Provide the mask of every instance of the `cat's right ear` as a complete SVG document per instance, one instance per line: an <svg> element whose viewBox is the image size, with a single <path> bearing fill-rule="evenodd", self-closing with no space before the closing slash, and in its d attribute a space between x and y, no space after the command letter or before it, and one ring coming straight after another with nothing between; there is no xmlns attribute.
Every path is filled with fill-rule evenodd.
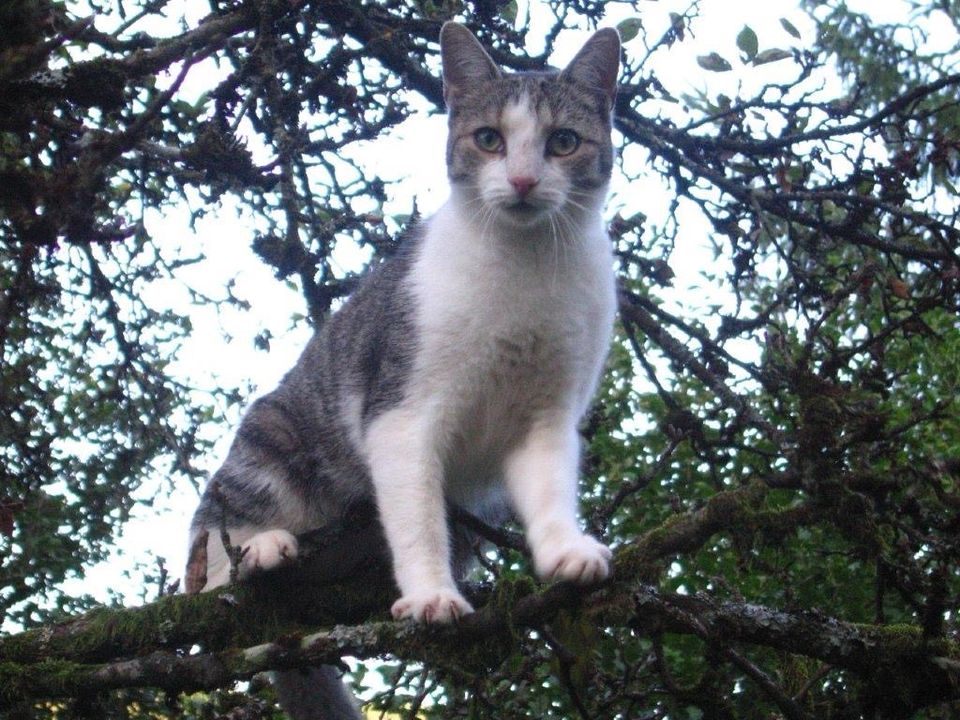
<svg viewBox="0 0 960 720"><path fill-rule="evenodd" d="M454 96L465 88L478 82L501 78L501 72L476 38L465 26L449 20L441 27L440 40L444 100L448 108Z"/></svg>
<svg viewBox="0 0 960 720"><path fill-rule="evenodd" d="M581 49L560 75L560 79L576 82L593 89L602 91L608 100L610 109L614 106L617 89L621 43L619 33L614 28L605 28L597 31Z"/></svg>

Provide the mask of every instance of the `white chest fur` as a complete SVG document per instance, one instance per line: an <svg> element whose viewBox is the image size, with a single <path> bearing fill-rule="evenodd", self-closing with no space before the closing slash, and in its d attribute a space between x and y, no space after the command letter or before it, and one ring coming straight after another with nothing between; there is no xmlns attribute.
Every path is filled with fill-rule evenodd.
<svg viewBox="0 0 960 720"><path fill-rule="evenodd" d="M576 422L588 406L606 353L614 311L614 284L609 241L599 221L572 236L556 237L550 232L516 229L513 236L489 229L486 233L463 222L452 202L433 217L411 277L416 297L416 319L421 343L408 400L437 415L448 448L469 477L484 473L537 420Z"/></svg>

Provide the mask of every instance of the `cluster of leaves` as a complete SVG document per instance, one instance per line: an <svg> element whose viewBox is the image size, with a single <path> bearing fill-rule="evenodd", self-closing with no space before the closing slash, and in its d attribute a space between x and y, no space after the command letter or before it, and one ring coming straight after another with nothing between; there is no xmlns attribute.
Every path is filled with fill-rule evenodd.
<svg viewBox="0 0 960 720"><path fill-rule="evenodd" d="M630 185L658 178L671 199L661 217L633 200L611 223L621 274L621 330L593 417L583 492L587 523L608 542L627 551L636 537L655 538L727 492L749 495L750 509L719 516L639 574L660 592L733 603L879 628L910 626L940 651L955 639L960 583L960 424L954 403L960 381L960 234L955 186L960 172L960 117L956 2L915 1L910 24L884 25L837 2L810 2L808 18L784 19L774 40L746 26L733 39L739 69L790 68L762 88L683 96L657 70L659 58L679 56L696 32L701 2L671 14L661 29L633 17L619 24L627 46L615 122L623 142L621 170ZM77 610L85 603L58 592L59 582L101 557L134 504L134 492L150 474L192 478L212 411L167 369L190 322L143 292L187 264L204 262L190 243L151 236L148 209L182 203L198 217L229 196L253 218L247 246L282 281L295 281L315 322L354 285L331 256L340 243L387 256L398 242L382 219L388 188L353 159L353 148L404 122L414 101L441 108L435 40L444 19L464 17L503 66L518 70L544 67L562 28L595 24L603 4L556 0L546 4L555 19L539 56L523 50L533 31L512 2L212 1L209 16L163 35L150 29L176 11L172 0L126 1L108 14L95 3L20 0L0 8L0 500L0 616L25 625L47 620L45 609ZM580 613L569 609L514 637L514 651L495 668L445 662L383 665L384 690L370 706L410 717L811 718L954 717L956 694L925 683L892 648L888 666L902 671L896 688L856 665L839 665L798 636L794 647L748 640L734 623L710 623L674 603L654 618L629 588ZM147 690L132 696L75 700L77 714L94 702L104 717L179 712L197 718L227 713L269 718L268 694L245 702L230 693L176 698ZM530 571L514 535L490 532L499 549L480 558L497 588L516 587ZM714 254L702 274L704 300L671 287L692 250L686 227L702 227ZM951 50L927 51L918 26L953 28ZM728 50L698 57L704 75L721 77L735 69ZM215 80L198 100L182 90L200 69Z"/></svg>

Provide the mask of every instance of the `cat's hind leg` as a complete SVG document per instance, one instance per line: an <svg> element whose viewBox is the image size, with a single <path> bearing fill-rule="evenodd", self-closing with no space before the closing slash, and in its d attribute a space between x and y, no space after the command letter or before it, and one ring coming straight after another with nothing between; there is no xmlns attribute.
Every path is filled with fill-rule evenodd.
<svg viewBox="0 0 960 720"><path fill-rule="evenodd" d="M258 572L271 570L291 562L298 556L298 543L296 537L286 530L277 528L269 529L250 527L228 529L229 543L240 548L240 556L237 565L237 580L243 580ZM207 590L227 584L230 580L233 562L225 546L223 538L218 530L209 530L207 542L207 580L202 590Z"/></svg>

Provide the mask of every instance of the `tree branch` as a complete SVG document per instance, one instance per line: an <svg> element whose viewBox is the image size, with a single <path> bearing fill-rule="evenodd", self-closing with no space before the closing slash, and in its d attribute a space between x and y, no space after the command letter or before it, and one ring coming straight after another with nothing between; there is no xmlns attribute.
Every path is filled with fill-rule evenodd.
<svg viewBox="0 0 960 720"><path fill-rule="evenodd" d="M394 594L374 513L364 510L348 530L333 537L316 535L304 537L305 560L302 566L265 574L247 583L197 595L170 596L140 608L99 610L63 624L0 639L0 708L30 698L70 695L75 692L150 685L173 691L214 688L265 671L337 662L343 656L370 658L386 655L440 666L494 668L513 650L518 634L550 622L560 610L581 610L598 622L623 622L626 607L629 621L643 628L696 634L709 640L754 644L815 658L859 674L865 683L891 682L895 673L905 690L895 701L917 707L960 695L957 686L960 651L952 640L928 640L919 626L861 626L814 613L788 613L742 602L723 602L707 597L665 593L641 582L655 564L681 553L695 552L717 533L747 525L760 528L777 526L776 514L759 509L767 490L756 483L712 496L702 508L679 515L616 551L614 579L601 587L580 588L562 583L537 590L531 581L502 581L497 587L473 592L486 605L454 626L426 627L380 620ZM357 566L330 571L347 551L357 558ZM204 644L205 653L183 655L194 644ZM805 516L790 512L791 519L800 523ZM334 625L375 618L360 625ZM316 632L317 625L333 628Z"/></svg>

